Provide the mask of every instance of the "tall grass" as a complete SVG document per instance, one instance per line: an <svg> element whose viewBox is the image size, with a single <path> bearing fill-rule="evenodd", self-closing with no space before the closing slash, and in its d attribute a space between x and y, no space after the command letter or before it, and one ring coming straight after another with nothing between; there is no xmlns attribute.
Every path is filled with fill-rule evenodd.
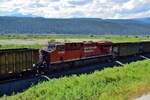
<svg viewBox="0 0 150 100"><path fill-rule="evenodd" d="M47 82L43 82L38 84L38 85L32 87L26 91L9 97L5 96L0 99L9 100L127 100L132 98L137 95L141 94L142 92L150 90L150 63L149 59L144 61L134 62L130 64L125 65L122 67L107 68L101 71L97 71L91 74L86 74L78 76L75 75L70 77L66 77L58 79L53 79Z"/></svg>
<svg viewBox="0 0 150 100"><path fill-rule="evenodd" d="M62 41L60 42L67 41L95 41L106 40L114 42L135 42L145 40L150 40L150 36L128 36L122 35L124 36L116 35L83 35L75 34L77 35L66 34L68 35L60 34L59 35L53 34L49 35L45 34L42 35L38 34L30 35L32 34L8 34L6 35L0 35L0 49L9 48L19 48L23 47L30 48L40 48L49 41Z"/></svg>

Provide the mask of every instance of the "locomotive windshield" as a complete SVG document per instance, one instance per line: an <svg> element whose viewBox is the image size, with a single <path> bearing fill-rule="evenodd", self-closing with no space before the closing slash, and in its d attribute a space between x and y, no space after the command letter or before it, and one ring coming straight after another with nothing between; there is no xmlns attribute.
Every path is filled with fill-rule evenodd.
<svg viewBox="0 0 150 100"><path fill-rule="evenodd" d="M57 45L57 50L60 51L64 51L65 47L64 49L64 45Z"/></svg>
<svg viewBox="0 0 150 100"><path fill-rule="evenodd" d="M49 51L51 51L55 50L56 46L56 43L48 42L47 48L45 48Z"/></svg>
<svg viewBox="0 0 150 100"><path fill-rule="evenodd" d="M56 50L57 49L59 51L64 51L64 43L56 42L48 42L47 48L46 49L51 52L52 51Z"/></svg>

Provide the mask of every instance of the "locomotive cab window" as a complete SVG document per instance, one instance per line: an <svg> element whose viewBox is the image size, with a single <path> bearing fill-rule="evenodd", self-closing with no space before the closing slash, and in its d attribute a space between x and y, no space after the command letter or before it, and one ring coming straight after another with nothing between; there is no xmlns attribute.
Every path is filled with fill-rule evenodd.
<svg viewBox="0 0 150 100"><path fill-rule="evenodd" d="M48 49L50 51L55 50L55 46L49 46Z"/></svg>
<svg viewBox="0 0 150 100"><path fill-rule="evenodd" d="M65 47L64 49L64 45L57 45L57 50L60 51L64 51Z"/></svg>

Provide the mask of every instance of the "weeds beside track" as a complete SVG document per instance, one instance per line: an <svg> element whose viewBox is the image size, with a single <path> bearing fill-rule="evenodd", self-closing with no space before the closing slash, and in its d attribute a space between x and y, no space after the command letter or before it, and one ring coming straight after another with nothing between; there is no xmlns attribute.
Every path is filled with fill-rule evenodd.
<svg viewBox="0 0 150 100"><path fill-rule="evenodd" d="M96 99L105 100L127 100L132 98L146 91L150 91L150 63L149 59L144 61L140 61L131 63L132 64L127 64L122 67L107 68L99 72L100 71L95 72L92 74L84 74L79 76L63 77L65 78L55 79L51 80L51 81L39 83L38 85L32 87L26 91L22 93L20 93L9 97L5 96L1 98L7 100L36 100L34 99L41 100L46 100L44 99L51 100L74 100L78 99L91 100L98 100Z"/></svg>

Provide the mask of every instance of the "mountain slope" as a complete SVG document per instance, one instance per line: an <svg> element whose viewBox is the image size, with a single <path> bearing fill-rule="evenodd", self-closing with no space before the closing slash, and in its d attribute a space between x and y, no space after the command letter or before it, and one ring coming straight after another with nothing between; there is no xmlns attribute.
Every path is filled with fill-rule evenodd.
<svg viewBox="0 0 150 100"><path fill-rule="evenodd" d="M53 19L39 18L21 17L0 17L0 33L4 33L2 34L9 33L42 33L46 33L69 34L137 34L150 34L150 18L136 19L120 19L116 20L110 19L104 19L106 20L95 18L84 18L60 19Z"/></svg>

